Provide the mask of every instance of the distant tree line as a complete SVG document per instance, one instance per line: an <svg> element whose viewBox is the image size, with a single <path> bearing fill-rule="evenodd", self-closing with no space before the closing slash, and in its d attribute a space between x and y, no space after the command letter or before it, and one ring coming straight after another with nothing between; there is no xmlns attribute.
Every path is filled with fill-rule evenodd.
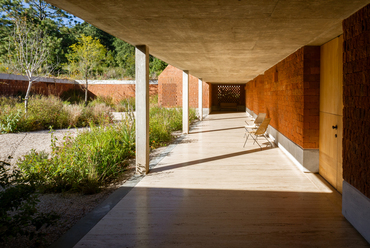
<svg viewBox="0 0 370 248"><path fill-rule="evenodd" d="M18 24L26 23L29 29L35 30L34 32L41 36L46 50L47 47L47 57L35 72L35 74L41 74L47 71L55 76L66 76L78 79L87 78L87 70L81 70L81 65L77 66L79 62L76 49L81 45L82 40L90 39L94 41L94 46L100 48L99 53L104 54L99 57L99 61L93 64L88 71L89 77L99 79L112 79L135 78L135 48L131 45L85 22L81 23L72 15L41 0L0 0L0 11L1 15L0 22L0 72L18 73L23 74L22 72L18 72L15 60L17 48L14 44L18 30ZM150 55L150 74L152 78L156 78L168 64ZM32 34L27 34L28 39L32 38Z"/></svg>

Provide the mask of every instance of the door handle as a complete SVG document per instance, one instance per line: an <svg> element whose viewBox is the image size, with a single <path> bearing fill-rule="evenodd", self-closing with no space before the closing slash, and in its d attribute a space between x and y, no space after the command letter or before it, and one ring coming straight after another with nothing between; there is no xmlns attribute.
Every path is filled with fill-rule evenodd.
<svg viewBox="0 0 370 248"><path fill-rule="evenodd" d="M339 127L336 125L331 127L333 128L331 129L337 129Z"/></svg>

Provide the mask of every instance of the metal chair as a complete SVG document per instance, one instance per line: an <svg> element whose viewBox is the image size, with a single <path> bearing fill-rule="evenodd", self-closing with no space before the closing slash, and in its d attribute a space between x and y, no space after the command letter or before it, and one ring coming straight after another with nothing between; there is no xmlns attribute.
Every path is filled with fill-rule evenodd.
<svg viewBox="0 0 370 248"><path fill-rule="evenodd" d="M255 120L253 124L253 126L258 126L262 123L266 116L266 113L259 113ZM246 121L245 121L248 126L252 126Z"/></svg>
<svg viewBox="0 0 370 248"><path fill-rule="evenodd" d="M247 121L244 121L248 124L244 126L246 131L245 135L244 136L245 138L247 131L249 134L249 129L254 130L252 129L257 129L263 121L265 118L266 117L266 113L259 113L253 124L254 125L249 125Z"/></svg>
<svg viewBox="0 0 370 248"><path fill-rule="evenodd" d="M268 126L271 120L271 118L265 118L258 128L250 131L246 131L248 132L248 136L247 136L243 147L245 147L245 145L247 141L249 136L250 136L254 139L254 143L252 144L257 143L260 147L262 151L262 148L260 144L258 142L258 137L264 137L271 145L272 148L273 146L273 145L268 139L265 134ZM245 134L246 136L246 133Z"/></svg>

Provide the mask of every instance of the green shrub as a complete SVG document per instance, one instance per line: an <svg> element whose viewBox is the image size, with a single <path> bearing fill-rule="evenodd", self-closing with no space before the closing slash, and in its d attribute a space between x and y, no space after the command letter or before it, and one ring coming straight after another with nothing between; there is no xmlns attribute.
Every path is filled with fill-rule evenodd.
<svg viewBox="0 0 370 248"><path fill-rule="evenodd" d="M70 89L68 90L63 92L60 96L61 100L67 102L70 104L77 104L84 103L85 96L85 92L81 89Z"/></svg>
<svg viewBox="0 0 370 248"><path fill-rule="evenodd" d="M131 97L121 100L117 105L116 103L115 110L118 112L130 112L135 111L136 107L135 104L135 97Z"/></svg>
<svg viewBox="0 0 370 248"><path fill-rule="evenodd" d="M0 116L3 118L0 118L0 133L13 133L18 131L19 129L19 123L23 115L21 111L22 110L17 110L17 112L11 112Z"/></svg>
<svg viewBox="0 0 370 248"><path fill-rule="evenodd" d="M88 194L97 192L102 184L114 178L125 170L126 163L126 159L134 156L135 152L135 132L132 118L128 117L118 125L114 125L103 127L91 126L91 130L79 133L76 138L65 136L61 146L57 146L57 139L53 137L51 158L44 152L38 152L32 151L22 159L18 161L18 165L24 173L35 178L40 184L40 189L44 191L61 192L70 190L82 192Z"/></svg>
<svg viewBox="0 0 370 248"><path fill-rule="evenodd" d="M110 96L97 96L95 99L90 102L89 101L89 106L94 106L98 104L104 104L109 107L113 109L114 108L116 104L114 99Z"/></svg>
<svg viewBox="0 0 370 248"><path fill-rule="evenodd" d="M105 125L113 122L113 117L110 112L110 107L103 103L96 103L90 106L83 107L83 103L79 104L70 104L67 102L63 102L60 98L53 96L36 96L31 96L27 115L24 114L24 104L19 102L19 99L15 98L0 98L0 104L2 104L0 111L0 133L43 130L51 128L56 129L74 127L82 127L87 126L91 123L102 125Z"/></svg>
<svg viewBox="0 0 370 248"><path fill-rule="evenodd" d="M151 100L151 107L149 113L150 118L149 119L149 123L150 133L149 137L152 148L160 146L170 141L172 137L170 136L173 131L182 130L182 108L166 108L158 106L157 99L159 98L153 97ZM189 118L190 122L194 121L197 118L195 109L189 109Z"/></svg>
<svg viewBox="0 0 370 248"><path fill-rule="evenodd" d="M0 160L0 185L2 189L0 192L0 244L10 238L20 235L28 236L30 240L34 239L38 239L44 235L40 230L42 227L49 226L57 220L59 216L54 213L38 213L36 206L38 199L36 192L35 181L30 177L24 177L19 170L14 170L11 172L5 167L10 165Z"/></svg>

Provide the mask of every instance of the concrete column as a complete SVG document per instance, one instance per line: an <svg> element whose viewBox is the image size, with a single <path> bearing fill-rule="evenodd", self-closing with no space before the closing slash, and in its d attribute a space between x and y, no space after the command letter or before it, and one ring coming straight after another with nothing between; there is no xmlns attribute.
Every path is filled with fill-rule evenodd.
<svg viewBox="0 0 370 248"><path fill-rule="evenodd" d="M183 71L183 94L182 92L183 98L183 102L182 106L183 112L183 132L184 134L188 134L189 132L189 72L187 71Z"/></svg>
<svg viewBox="0 0 370 248"><path fill-rule="evenodd" d="M144 174L148 173L149 169L149 49L146 45L141 45L136 47L135 52L135 66L136 88L136 131L136 173L140 174Z"/></svg>
<svg viewBox="0 0 370 248"><path fill-rule="evenodd" d="M202 79L199 79L198 82L199 89L198 92L198 97L199 103L198 107L199 111L199 118L201 122L203 119L203 86L202 88L203 84L203 83Z"/></svg>

